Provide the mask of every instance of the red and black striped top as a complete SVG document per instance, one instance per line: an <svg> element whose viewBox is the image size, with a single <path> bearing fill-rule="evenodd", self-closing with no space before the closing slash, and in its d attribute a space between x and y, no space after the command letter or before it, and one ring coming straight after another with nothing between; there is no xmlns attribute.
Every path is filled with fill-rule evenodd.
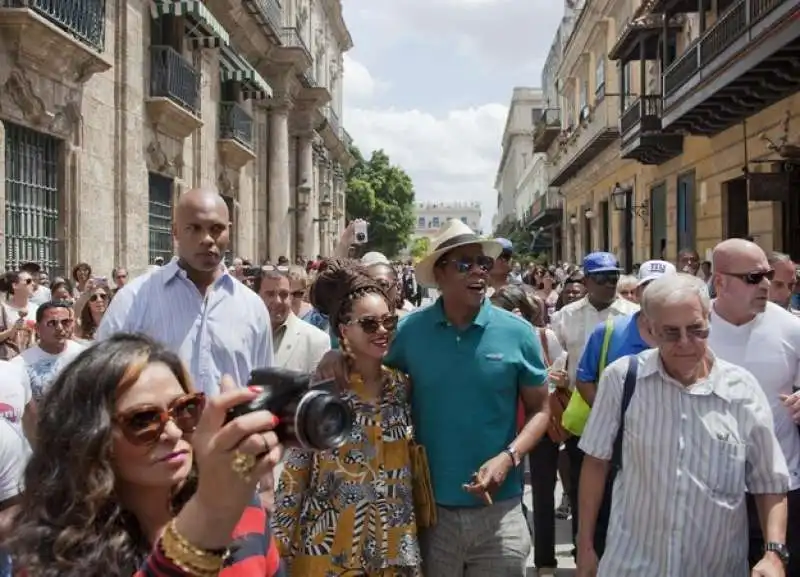
<svg viewBox="0 0 800 577"><path fill-rule="evenodd" d="M224 577L287 577L270 529L269 519L260 502L256 500L248 506L233 533L234 540L230 548L230 553L219 576ZM157 546L134 577L180 577L188 574L174 565Z"/></svg>

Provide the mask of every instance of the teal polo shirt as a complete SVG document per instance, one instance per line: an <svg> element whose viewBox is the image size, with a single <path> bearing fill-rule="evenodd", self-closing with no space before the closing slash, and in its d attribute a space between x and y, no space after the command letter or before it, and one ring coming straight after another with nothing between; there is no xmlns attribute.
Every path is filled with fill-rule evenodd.
<svg viewBox="0 0 800 577"><path fill-rule="evenodd" d="M544 386L547 377L540 342L530 324L514 314L493 306L487 298L469 327L460 330L447 321L440 298L436 303L401 319L385 363L410 375L412 382L412 414L416 439L426 447L436 503L444 506L461 507L482 506L482 501L468 493L462 487L486 461L502 452L517 435L516 415L520 388ZM510 472L506 481L493 497L497 501L520 497L522 490L522 468L518 467Z"/></svg>

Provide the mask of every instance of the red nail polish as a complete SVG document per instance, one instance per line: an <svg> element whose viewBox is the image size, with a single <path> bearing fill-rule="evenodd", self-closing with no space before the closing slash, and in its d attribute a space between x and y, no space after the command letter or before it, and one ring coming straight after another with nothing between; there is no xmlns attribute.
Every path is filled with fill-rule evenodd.
<svg viewBox="0 0 800 577"><path fill-rule="evenodd" d="M262 387L253 385L255 386L249 386L248 388L251 392L258 393L262 392Z"/></svg>
<svg viewBox="0 0 800 577"><path fill-rule="evenodd" d="M277 427L280 423L280 421L279 417L273 415L273 419L272 424L273 427Z"/></svg>

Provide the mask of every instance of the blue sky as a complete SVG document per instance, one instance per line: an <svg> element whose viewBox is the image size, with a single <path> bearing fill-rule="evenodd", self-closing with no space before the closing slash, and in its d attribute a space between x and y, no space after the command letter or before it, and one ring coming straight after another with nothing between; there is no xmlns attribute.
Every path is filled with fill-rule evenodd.
<svg viewBox="0 0 800 577"><path fill-rule="evenodd" d="M345 3L345 18L356 45L345 57L344 93L345 99L344 124L364 152L381 147L412 176L419 200L477 200L483 202L483 228L488 231L496 200L493 184L499 160L502 133L513 86L540 86L541 69L564 9L559 0L350 0Z"/></svg>

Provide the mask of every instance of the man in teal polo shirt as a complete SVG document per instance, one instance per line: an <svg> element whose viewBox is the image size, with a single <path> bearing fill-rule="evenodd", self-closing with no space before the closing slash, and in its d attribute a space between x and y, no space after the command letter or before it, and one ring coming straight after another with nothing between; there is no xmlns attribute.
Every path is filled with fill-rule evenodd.
<svg viewBox="0 0 800 577"><path fill-rule="evenodd" d="M461 577L465 575L485 577L523 577L531 544L529 530L521 508L522 471L518 464L546 432L549 419L545 368L539 341L530 325L519 317L495 307L485 298L489 270L502 248L499 243L481 239L459 220L450 220L432 242L433 252L416 266L417 278L421 285L438 288L441 296L435 304L402 319L385 362L409 374L413 383L412 410L416 439L427 449L439 523L421 533L425 577ZM319 366L324 376L342 374L341 354L332 350ZM516 417L518 399L522 398L529 420L518 435Z"/></svg>

